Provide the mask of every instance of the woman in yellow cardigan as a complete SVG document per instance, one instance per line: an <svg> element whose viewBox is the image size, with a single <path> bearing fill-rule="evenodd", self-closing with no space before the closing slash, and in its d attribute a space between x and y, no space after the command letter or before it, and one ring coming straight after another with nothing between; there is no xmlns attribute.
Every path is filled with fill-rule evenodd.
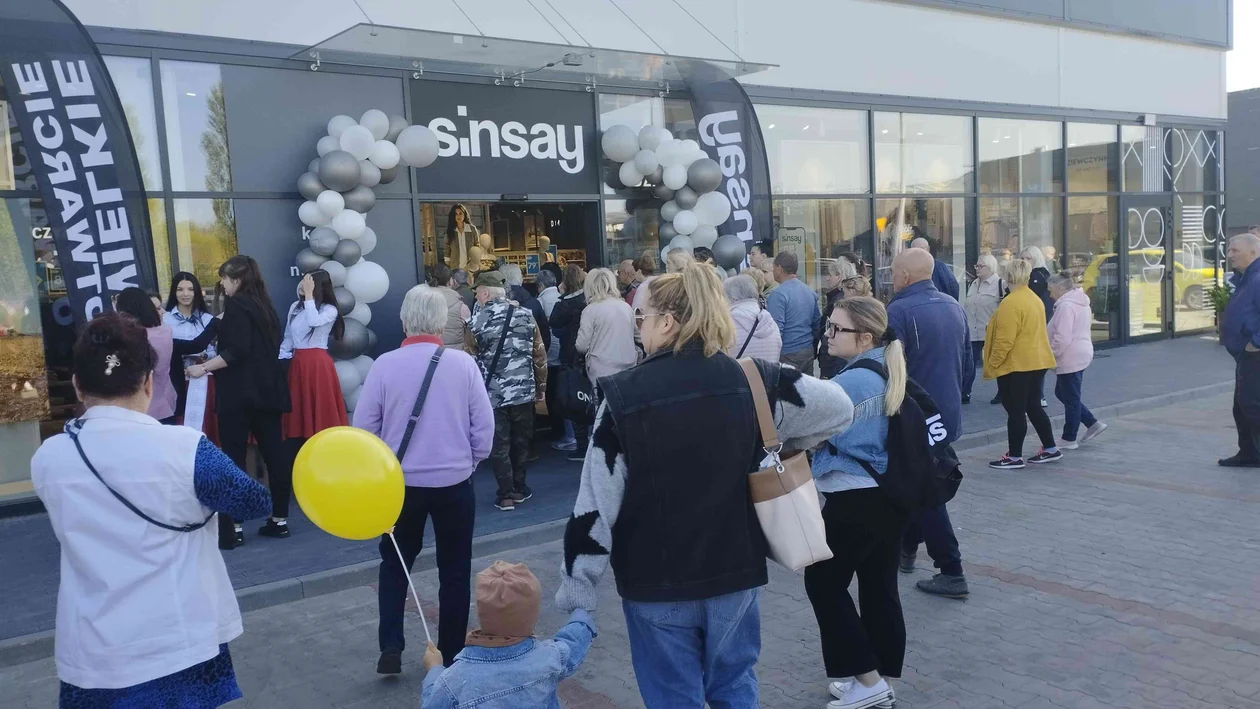
<svg viewBox="0 0 1260 709"><path fill-rule="evenodd" d="M1014 259L1008 266L1007 280L1011 290L1001 302L986 328L983 373L986 379L997 379L999 396L1008 416L1007 422L1009 449L1006 455L989 465L996 469L1020 469L1026 466L1022 451L1030 419L1044 447L1026 462L1037 464L1054 462L1062 459L1062 453L1058 450L1049 418L1040 403L1044 378L1048 369L1055 367L1056 363L1048 341L1044 304L1028 286L1031 270L1029 262Z"/></svg>

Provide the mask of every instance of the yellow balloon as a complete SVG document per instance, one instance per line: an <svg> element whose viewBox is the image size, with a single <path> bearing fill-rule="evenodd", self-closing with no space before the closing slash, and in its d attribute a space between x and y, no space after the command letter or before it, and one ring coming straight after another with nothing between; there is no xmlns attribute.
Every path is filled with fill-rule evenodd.
<svg viewBox="0 0 1260 709"><path fill-rule="evenodd" d="M366 540L385 534L395 525L403 505L405 485L401 466L394 453L385 443L371 433L349 426L327 428L309 439L298 453L293 466L293 490L299 505L313 523L330 534L350 540Z"/></svg>

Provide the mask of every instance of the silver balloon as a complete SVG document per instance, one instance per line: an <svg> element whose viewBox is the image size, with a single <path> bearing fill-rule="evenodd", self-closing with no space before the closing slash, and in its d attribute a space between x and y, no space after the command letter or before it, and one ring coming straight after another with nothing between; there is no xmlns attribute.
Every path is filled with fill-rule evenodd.
<svg viewBox="0 0 1260 709"><path fill-rule="evenodd" d="M680 209L685 210L690 210L695 207L699 196L695 190L688 186L685 186L675 192L674 200Z"/></svg>
<svg viewBox="0 0 1260 709"><path fill-rule="evenodd" d="M320 160L318 175L322 183L332 190L339 192L345 192L357 186L361 178L361 171L358 159L346 151L336 150L324 155Z"/></svg>
<svg viewBox="0 0 1260 709"><path fill-rule="evenodd" d="M380 177L379 184L390 184L396 179L402 166L400 164L388 169L380 169Z"/></svg>
<svg viewBox="0 0 1260 709"><path fill-rule="evenodd" d="M344 360L353 359L365 353L369 347L369 331L366 326L356 320L350 319L343 319L344 331L342 339L330 338L328 345L329 354L335 358Z"/></svg>
<svg viewBox="0 0 1260 709"><path fill-rule="evenodd" d="M687 184L699 194L710 192L718 188L722 180L722 173L719 164L710 158L705 158L694 161L688 168Z"/></svg>
<svg viewBox="0 0 1260 709"><path fill-rule="evenodd" d="M308 165L308 169L307 171L317 175L319 168L321 158L317 157L311 161Z"/></svg>
<svg viewBox="0 0 1260 709"><path fill-rule="evenodd" d="M356 241L349 239L341 239L336 246L332 258L343 265L348 267L353 265L359 261L361 257L361 247Z"/></svg>
<svg viewBox="0 0 1260 709"><path fill-rule="evenodd" d="M646 176L648 183L655 186L663 185L663 173L664 167L659 165L658 165L652 173Z"/></svg>
<svg viewBox="0 0 1260 709"><path fill-rule="evenodd" d="M322 264L328 260L328 257L316 253L309 248L305 248L299 251L295 259L295 263L300 273L308 273L318 269Z"/></svg>
<svg viewBox="0 0 1260 709"><path fill-rule="evenodd" d="M344 194L344 198L345 208L364 214L371 210L375 206L376 200L376 196L372 189L362 185L358 185Z"/></svg>
<svg viewBox="0 0 1260 709"><path fill-rule="evenodd" d="M660 215L661 219L670 223L681 209L681 208L674 199L666 202L660 207Z"/></svg>
<svg viewBox="0 0 1260 709"><path fill-rule="evenodd" d="M737 267L746 257L746 250L745 243L737 235L727 234L718 237L712 248L715 261L720 267L729 269Z"/></svg>
<svg viewBox="0 0 1260 709"><path fill-rule="evenodd" d="M360 184L365 187L370 188L377 186L380 182L381 172L379 168L368 160L361 160L360 165L361 175Z"/></svg>
<svg viewBox="0 0 1260 709"><path fill-rule="evenodd" d="M340 238L331 228L325 226L316 228L309 233L308 244L309 249L316 254L327 257L332 257Z"/></svg>
<svg viewBox="0 0 1260 709"><path fill-rule="evenodd" d="M676 192L667 187L662 184L655 187L654 190L654 196L659 199L665 201L673 199Z"/></svg>
<svg viewBox="0 0 1260 709"><path fill-rule="evenodd" d="M368 329L368 343L366 351L373 351L377 348L378 340L376 333L372 330Z"/></svg>
<svg viewBox="0 0 1260 709"><path fill-rule="evenodd" d="M395 115L389 116L389 127L384 139L389 141L394 142L402 131L410 125L405 118Z"/></svg>
<svg viewBox="0 0 1260 709"><path fill-rule="evenodd" d="M690 235L695 247L712 248L718 237L717 227L701 224Z"/></svg>
<svg viewBox="0 0 1260 709"><path fill-rule="evenodd" d="M334 288L334 293L338 312L343 318L348 315L354 309L356 302L354 295L347 289L343 287Z"/></svg>
<svg viewBox="0 0 1260 709"><path fill-rule="evenodd" d="M670 222L665 222L660 225L659 232L659 237L661 241L668 243L676 236L678 235L678 232Z"/></svg>
<svg viewBox="0 0 1260 709"><path fill-rule="evenodd" d="M638 137L637 132L625 125L617 124L604 131L601 137L601 146L605 156L616 162L623 163L633 159L639 150Z"/></svg>
<svg viewBox="0 0 1260 709"><path fill-rule="evenodd" d="M307 200L315 200L326 188L314 172L305 172L298 178L297 185L298 192Z"/></svg>

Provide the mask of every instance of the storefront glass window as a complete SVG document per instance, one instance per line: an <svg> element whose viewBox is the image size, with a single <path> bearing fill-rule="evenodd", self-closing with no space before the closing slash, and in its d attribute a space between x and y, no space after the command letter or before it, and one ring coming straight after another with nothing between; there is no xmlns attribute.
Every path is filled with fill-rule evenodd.
<svg viewBox="0 0 1260 709"><path fill-rule="evenodd" d="M1013 193L1022 192L1059 192L1063 190L1062 161L1062 123L1056 122L985 118L979 118L978 146L980 161L980 191Z"/></svg>
<svg viewBox="0 0 1260 709"><path fill-rule="evenodd" d="M888 193L972 192L974 179L972 121L971 117L901 113L875 112L874 117L876 176L876 192Z"/></svg>
<svg viewBox="0 0 1260 709"><path fill-rule="evenodd" d="M1205 295L1216 281L1217 250L1225 240L1222 214L1215 195L1178 195L1173 202L1173 258L1174 262L1173 297L1174 331L1180 333L1213 328L1215 317Z"/></svg>
<svg viewBox="0 0 1260 709"><path fill-rule="evenodd" d="M909 248L913 239L920 237L927 238L936 259L945 262L951 269L961 286L966 283L967 263L965 240L971 200L963 198L927 199L902 198L877 200L875 204L875 232L879 237L876 245L874 285L878 295L886 300L892 296L891 264L896 255Z"/></svg>
<svg viewBox="0 0 1260 709"><path fill-rule="evenodd" d="M1120 274L1118 266L1117 198L1103 196L1068 197L1068 232L1067 251L1063 265L1090 299L1092 317L1091 334L1095 342L1120 338Z"/></svg>
<svg viewBox="0 0 1260 709"><path fill-rule="evenodd" d="M663 99L658 97L612 94L599 94L599 119L601 132L615 125L625 125L637 131L648 124L667 128L676 139L699 139L689 101L678 99ZM605 195L625 196L628 191L617 178L618 165L605 158L601 151L600 156L604 179L603 190Z"/></svg>
<svg viewBox="0 0 1260 709"><path fill-rule="evenodd" d="M797 254L800 265L800 278L821 293L825 290L823 278L827 262L839 258L843 252L856 252L867 264L872 261L873 241L868 199L778 199L773 202L773 213L776 230L775 252L792 251Z"/></svg>
<svg viewBox="0 0 1260 709"><path fill-rule="evenodd" d="M162 190L163 184L160 163L157 123L150 60L146 58L107 56L104 60L112 80L117 90L126 118L142 174L144 184L147 190Z"/></svg>
<svg viewBox="0 0 1260 709"><path fill-rule="evenodd" d="M659 241L659 210L641 200L608 199L604 201L605 221L605 264L614 269L622 260L637 258L646 251L654 252L659 263L661 245Z"/></svg>
<svg viewBox="0 0 1260 709"><path fill-rule="evenodd" d="M1161 147L1163 140L1160 128L1156 127L1127 125L1121 127L1121 143L1123 186L1124 192L1165 192L1165 175Z"/></svg>
<svg viewBox="0 0 1260 709"><path fill-rule="evenodd" d="M1165 170L1175 192L1193 192L1214 191L1218 189L1219 163L1223 151L1216 131L1174 128L1164 131L1164 156Z"/></svg>
<svg viewBox="0 0 1260 709"><path fill-rule="evenodd" d="M231 199L178 199L174 201L175 227L180 269L193 272L205 289L211 289L218 281L218 268L225 260L238 253L235 218Z"/></svg>
<svg viewBox="0 0 1260 709"><path fill-rule="evenodd" d="M0 101L0 190L16 190L14 171L14 157L11 142L9 108L7 101Z"/></svg>
<svg viewBox="0 0 1260 709"><path fill-rule="evenodd" d="M1017 198L980 198L979 205L980 253L993 253L1000 266L1005 266L1013 258L1018 258L1024 248L1032 246L1041 249L1047 267L1052 273L1063 268L1058 249L1062 228L1062 200L1058 197L1021 197Z"/></svg>
<svg viewBox="0 0 1260 709"><path fill-rule="evenodd" d="M1114 192L1119 190L1119 146L1117 140L1117 129L1115 125L1081 123L1069 123L1067 129L1068 138L1067 157L1067 187L1070 192Z"/></svg>
<svg viewBox="0 0 1260 709"><path fill-rule="evenodd" d="M170 244L168 236L164 199L149 199L147 203L151 228L152 242L155 258L155 272L156 286L163 299L166 298L170 280L174 272L171 266Z"/></svg>
<svg viewBox="0 0 1260 709"><path fill-rule="evenodd" d="M765 141L770 171L772 191L776 194L828 194L865 193L869 191L868 112L858 111L771 105L757 105L756 111Z"/></svg>
<svg viewBox="0 0 1260 709"><path fill-rule="evenodd" d="M166 132L173 191L230 191L232 187L228 147L227 119L220 68L217 64L163 61L161 67Z"/></svg>

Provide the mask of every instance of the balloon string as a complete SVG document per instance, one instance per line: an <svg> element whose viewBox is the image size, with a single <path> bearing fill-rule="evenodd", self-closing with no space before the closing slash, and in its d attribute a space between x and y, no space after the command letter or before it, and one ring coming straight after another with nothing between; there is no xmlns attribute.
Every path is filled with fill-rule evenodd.
<svg viewBox="0 0 1260 709"><path fill-rule="evenodd" d="M405 577L412 596L416 604L418 613L421 618L427 642L431 644L432 640L427 625L427 621L424 616L417 593L395 537L392 531L387 533L392 542L398 556Z"/></svg>

